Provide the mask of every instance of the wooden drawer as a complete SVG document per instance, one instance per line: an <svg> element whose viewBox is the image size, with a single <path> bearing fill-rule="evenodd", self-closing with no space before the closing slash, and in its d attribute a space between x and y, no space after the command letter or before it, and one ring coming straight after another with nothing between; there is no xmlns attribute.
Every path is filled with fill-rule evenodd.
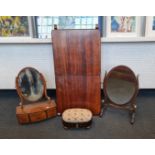
<svg viewBox="0 0 155 155"><path fill-rule="evenodd" d="M30 123L37 122L48 119L49 118L56 116L56 105L52 100L51 103L39 103L28 105L24 105L24 106L22 109L21 106L18 106L16 109L16 115L19 123L21 124L25 124Z"/></svg>

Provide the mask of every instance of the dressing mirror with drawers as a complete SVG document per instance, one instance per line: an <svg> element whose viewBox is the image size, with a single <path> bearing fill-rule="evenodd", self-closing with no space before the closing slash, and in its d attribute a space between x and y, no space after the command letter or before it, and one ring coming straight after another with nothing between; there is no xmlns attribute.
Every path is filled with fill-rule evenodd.
<svg viewBox="0 0 155 155"><path fill-rule="evenodd" d="M18 121L20 124L24 124L36 122L40 121L56 116L56 105L54 101L50 99L51 98L47 96L46 85L46 83L43 75L38 71L34 68L30 67L25 67L27 68L23 68L19 73L16 78L16 86L17 92L21 100L19 106L16 107L16 114Z"/></svg>

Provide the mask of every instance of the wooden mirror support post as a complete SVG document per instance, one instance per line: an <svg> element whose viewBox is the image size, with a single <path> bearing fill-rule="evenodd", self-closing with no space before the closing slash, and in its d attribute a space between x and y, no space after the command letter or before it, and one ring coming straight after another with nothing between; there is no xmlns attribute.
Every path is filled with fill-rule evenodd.
<svg viewBox="0 0 155 155"><path fill-rule="evenodd" d="M45 120L52 117L56 116L56 105L54 101L50 99L51 98L47 96L46 85L46 83L44 78L42 74L40 73L35 69L30 67L27 67L21 70L16 78L16 89L21 101L19 105L19 106L16 107L16 115L19 123L22 124L26 124L40 121Z"/></svg>
<svg viewBox="0 0 155 155"><path fill-rule="evenodd" d="M139 88L138 81L138 76L136 77L134 73L129 67L125 66L117 66L110 70L108 74L107 73L105 74L104 83L104 93L105 97L104 102L104 110L106 110L108 106L115 108L121 109L128 110L131 117L130 122L132 124L133 124L135 120L136 108L137 108L136 103L136 99L138 92Z"/></svg>
<svg viewBox="0 0 155 155"><path fill-rule="evenodd" d="M56 89L57 101L56 99L57 107L57 112L61 115L66 109L73 108L86 108L90 110L95 115L100 115L101 111L101 84L100 80L101 60L101 52L100 33L98 29L87 29L89 30L76 29L72 30L64 29L59 30L55 24L55 30L52 31L52 42L54 58L55 75L56 81Z"/></svg>

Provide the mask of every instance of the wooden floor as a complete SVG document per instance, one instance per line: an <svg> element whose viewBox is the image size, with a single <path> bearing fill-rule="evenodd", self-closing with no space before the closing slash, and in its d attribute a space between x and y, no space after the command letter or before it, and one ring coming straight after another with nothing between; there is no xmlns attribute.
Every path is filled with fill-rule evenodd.
<svg viewBox="0 0 155 155"><path fill-rule="evenodd" d="M139 94L137 100L138 108L136 117L136 121L134 125L129 124L129 117L128 112L119 110L120 111L113 109L109 109L102 118L96 117L93 118L93 123L92 128L87 130L83 129L65 130L63 129L61 121L61 117L57 117L46 121L34 124L28 125L19 125L16 119L15 109L19 102L19 99L15 91L8 91L0 91L0 138L5 138L9 139L12 138L26 138L31 139L29 138L39 139L46 138L55 139L62 138L77 139L82 138L80 139L90 138L94 139L99 138L97 139L126 138L131 139L144 138L155 138L155 90L142 90ZM55 96L55 92L49 91L49 96Z"/></svg>

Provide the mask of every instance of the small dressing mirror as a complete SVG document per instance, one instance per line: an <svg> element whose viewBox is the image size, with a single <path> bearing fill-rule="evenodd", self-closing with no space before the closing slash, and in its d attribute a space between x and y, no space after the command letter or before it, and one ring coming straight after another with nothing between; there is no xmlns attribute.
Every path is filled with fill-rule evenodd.
<svg viewBox="0 0 155 155"><path fill-rule="evenodd" d="M16 78L16 86L17 92L20 98L20 101L19 106L16 107L16 115L19 123L21 124L25 124L37 122L51 118L55 116L56 116L56 105L54 101L49 97L47 95L46 87L46 83L44 78L42 74L35 69L30 67L25 67L27 68L23 68L19 73Z"/></svg>
<svg viewBox="0 0 155 155"><path fill-rule="evenodd" d="M17 84L23 98L28 101L30 102L34 102L39 100L43 97L44 89L44 85L43 80L40 73L35 69L33 68L27 67L20 71L20 73L18 75L17 80Z"/></svg>

